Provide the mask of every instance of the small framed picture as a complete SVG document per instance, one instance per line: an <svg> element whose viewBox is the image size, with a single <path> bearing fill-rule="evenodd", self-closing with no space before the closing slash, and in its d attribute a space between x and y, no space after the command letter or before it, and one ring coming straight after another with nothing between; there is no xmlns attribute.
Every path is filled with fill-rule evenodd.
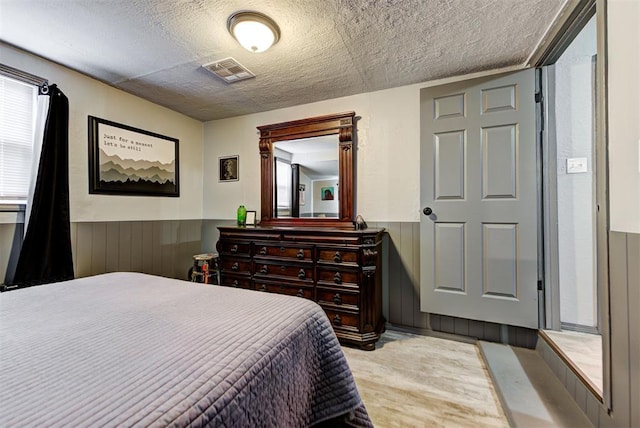
<svg viewBox="0 0 640 428"><path fill-rule="evenodd" d="M219 157L219 182L238 181L239 179L239 158L238 154L233 156Z"/></svg>
<svg viewBox="0 0 640 428"><path fill-rule="evenodd" d="M334 200L334 188L332 187L321 187L321 200Z"/></svg>
<svg viewBox="0 0 640 428"><path fill-rule="evenodd" d="M256 224L256 211L247 211L246 214L246 218L245 225L248 226L255 226Z"/></svg>

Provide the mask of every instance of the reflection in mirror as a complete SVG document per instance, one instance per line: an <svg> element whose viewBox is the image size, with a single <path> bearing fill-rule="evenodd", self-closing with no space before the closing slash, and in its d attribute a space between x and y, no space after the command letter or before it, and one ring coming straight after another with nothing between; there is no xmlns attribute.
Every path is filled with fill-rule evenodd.
<svg viewBox="0 0 640 428"><path fill-rule="evenodd" d="M261 176L261 206L260 223L262 227L326 227L352 229L354 220L355 184L355 112L345 112L261 126L257 127L260 135L259 144ZM282 176L282 180L278 180L278 176Z"/></svg>
<svg viewBox="0 0 640 428"><path fill-rule="evenodd" d="M339 142L337 134L318 137L275 142L273 150L274 160L274 212L277 218L337 218L339 214L339 176L338 153Z"/></svg>

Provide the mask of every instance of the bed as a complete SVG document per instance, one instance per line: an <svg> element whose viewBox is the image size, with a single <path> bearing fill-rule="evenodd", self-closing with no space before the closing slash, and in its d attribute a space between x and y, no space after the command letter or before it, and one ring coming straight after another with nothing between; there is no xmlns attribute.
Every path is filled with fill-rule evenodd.
<svg viewBox="0 0 640 428"><path fill-rule="evenodd" d="M236 427L371 426L345 358L329 322L321 308L313 302L305 299L181 281L137 273L111 273L64 282L0 293L0 426L205 426Z"/></svg>

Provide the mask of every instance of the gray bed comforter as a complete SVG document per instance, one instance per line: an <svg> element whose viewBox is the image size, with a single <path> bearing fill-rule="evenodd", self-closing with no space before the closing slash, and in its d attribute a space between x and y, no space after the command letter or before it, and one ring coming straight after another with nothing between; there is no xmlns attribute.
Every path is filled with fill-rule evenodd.
<svg viewBox="0 0 640 428"><path fill-rule="evenodd" d="M347 414L354 425L370 425L347 363L329 322L321 308L313 302L303 299L187 282L134 273L111 273L88 278L0 293L0 426L149 426L298 427L308 426Z"/></svg>

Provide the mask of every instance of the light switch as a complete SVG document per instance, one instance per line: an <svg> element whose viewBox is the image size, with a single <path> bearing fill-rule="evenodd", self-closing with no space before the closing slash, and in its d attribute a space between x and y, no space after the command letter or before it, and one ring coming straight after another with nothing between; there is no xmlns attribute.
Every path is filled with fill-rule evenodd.
<svg viewBox="0 0 640 428"><path fill-rule="evenodd" d="M584 173L588 171L587 166L587 158L567 158L566 162L567 169L566 167L567 174L580 173Z"/></svg>

